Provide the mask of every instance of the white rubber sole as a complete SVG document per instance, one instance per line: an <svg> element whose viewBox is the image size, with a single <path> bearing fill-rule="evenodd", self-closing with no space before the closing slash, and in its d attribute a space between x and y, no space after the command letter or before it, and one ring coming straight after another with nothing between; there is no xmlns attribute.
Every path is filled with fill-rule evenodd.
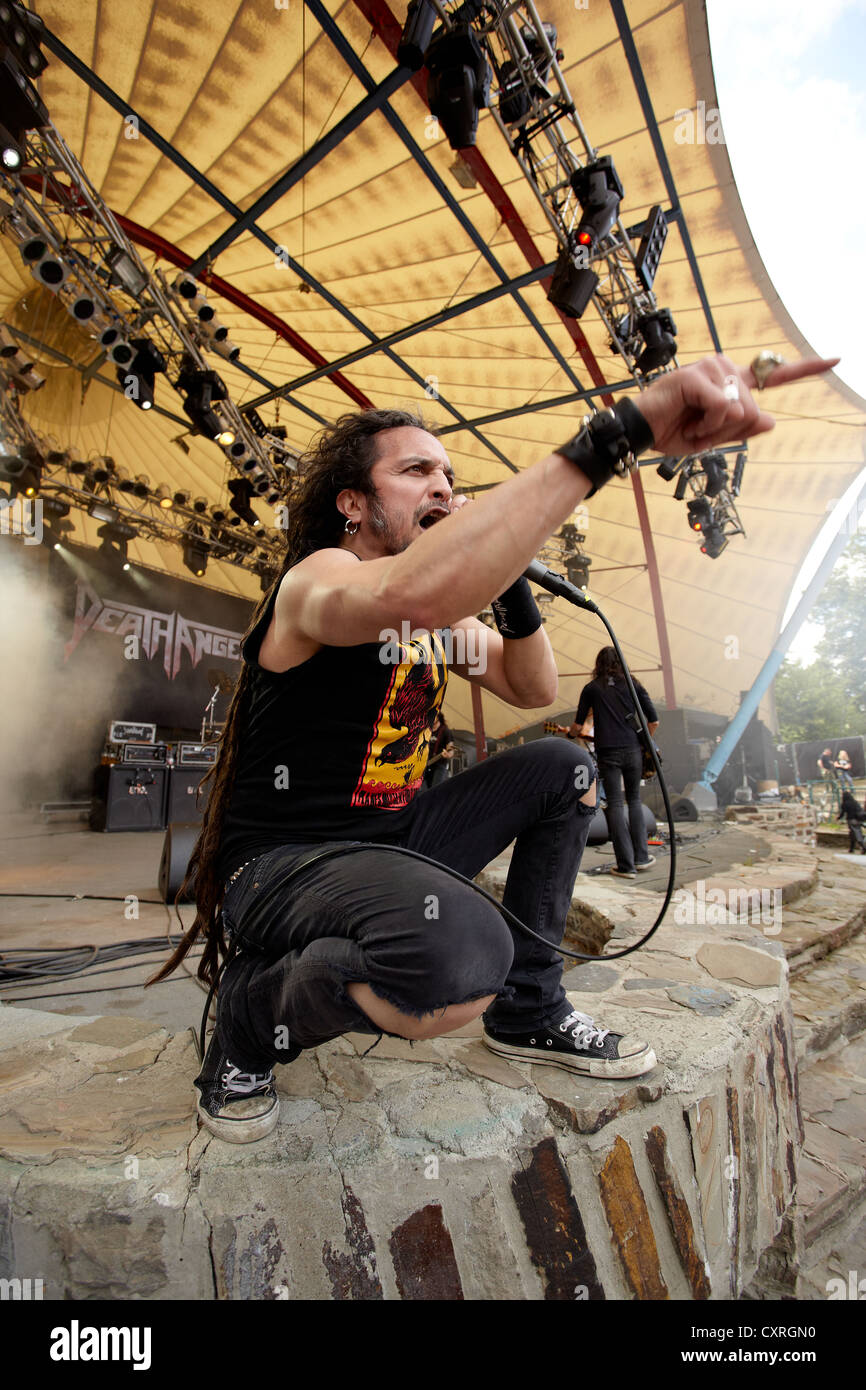
<svg viewBox="0 0 866 1390"><path fill-rule="evenodd" d="M518 1047L501 1044L489 1037L485 1031L482 1035L482 1040L489 1050L505 1059L526 1060L538 1065L548 1065L555 1066L573 1073L603 1079L627 1079L644 1075L657 1066L656 1054L651 1047L633 1057L612 1061L596 1061L590 1058L567 1058L561 1054L548 1053L537 1048Z"/></svg>
<svg viewBox="0 0 866 1390"><path fill-rule="evenodd" d="M226 1142L239 1144L255 1142L265 1137L275 1129L279 1120L279 1101L275 1102L273 1107L260 1116L250 1118L222 1119L211 1116L202 1106L200 1100L197 1106L197 1112L204 1127L215 1136Z"/></svg>

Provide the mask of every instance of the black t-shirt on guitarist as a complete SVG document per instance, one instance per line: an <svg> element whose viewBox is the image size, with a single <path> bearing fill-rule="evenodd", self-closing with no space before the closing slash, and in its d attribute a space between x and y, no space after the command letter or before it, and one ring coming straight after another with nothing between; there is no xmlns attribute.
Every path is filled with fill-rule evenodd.
<svg viewBox="0 0 866 1390"><path fill-rule="evenodd" d="M574 721L580 726L586 719L591 708L593 712L595 749L597 755L609 749L640 748L638 735L625 718L633 708L630 694L624 678L602 682L594 680L585 685L581 693ZM657 712L647 692L638 681L634 679L634 685L648 723L658 721Z"/></svg>

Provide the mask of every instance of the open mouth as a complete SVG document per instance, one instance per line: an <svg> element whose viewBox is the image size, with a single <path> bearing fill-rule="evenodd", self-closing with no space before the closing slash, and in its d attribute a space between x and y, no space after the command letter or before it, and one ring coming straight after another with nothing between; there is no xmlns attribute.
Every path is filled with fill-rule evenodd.
<svg viewBox="0 0 866 1390"><path fill-rule="evenodd" d="M419 524L422 529L428 529L449 514L445 509L435 509L427 513L420 519Z"/></svg>

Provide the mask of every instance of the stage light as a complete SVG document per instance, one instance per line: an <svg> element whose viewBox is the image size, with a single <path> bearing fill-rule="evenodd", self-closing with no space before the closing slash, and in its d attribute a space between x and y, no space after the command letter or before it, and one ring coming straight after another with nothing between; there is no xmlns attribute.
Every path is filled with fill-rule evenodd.
<svg viewBox="0 0 866 1390"><path fill-rule="evenodd" d="M173 505L180 507L185 507L189 505L190 495L188 492L181 490L176 490L173 495Z"/></svg>
<svg viewBox="0 0 866 1390"><path fill-rule="evenodd" d="M42 505L43 513L56 518L60 519L68 517L71 509L70 504L52 496L46 496L41 499Z"/></svg>
<svg viewBox="0 0 866 1390"><path fill-rule="evenodd" d="M705 531L712 523L712 509L708 500L704 496L690 500L687 505L688 521L691 528L696 531Z"/></svg>
<svg viewBox="0 0 866 1390"><path fill-rule="evenodd" d="M186 307L193 312L202 324L209 323L214 317L215 311L199 288L198 283L190 276L181 276L175 281L174 289L186 302Z"/></svg>
<svg viewBox="0 0 866 1390"><path fill-rule="evenodd" d="M624 195L624 190L610 156L604 156L588 165L575 171L570 180L571 186L581 206L582 216L577 228L576 239L579 245L586 247L591 254L597 245L610 231L618 217L620 202Z"/></svg>
<svg viewBox="0 0 866 1390"><path fill-rule="evenodd" d="M193 510L200 515L206 513L208 505L206 497L197 497L193 503Z"/></svg>
<svg viewBox="0 0 866 1390"><path fill-rule="evenodd" d="M146 475L136 475L132 487L132 491L135 496L140 499L146 499L150 494L150 482Z"/></svg>
<svg viewBox="0 0 866 1390"><path fill-rule="evenodd" d="M155 392L155 373L166 371L166 360L159 348L147 338L131 339L131 347L134 351L134 356L126 370L118 369L117 376L127 398L132 400L140 409L147 410L153 407Z"/></svg>
<svg viewBox="0 0 866 1390"><path fill-rule="evenodd" d="M560 251L547 296L549 302L567 316L580 319L599 283L599 276L589 267L578 265L575 258L575 252L569 244Z"/></svg>
<svg viewBox="0 0 866 1390"><path fill-rule="evenodd" d="M501 118L506 125L517 125L529 114L534 100L545 99L550 95L542 83L550 67L551 60L541 44L535 27L526 24L519 33L532 63L532 80L528 88L518 65L513 60L503 64L500 71L500 81L501 87L499 109ZM554 25L546 22L541 25L551 47L559 60L563 57L562 51L557 49L557 32Z"/></svg>
<svg viewBox="0 0 866 1390"><path fill-rule="evenodd" d="M56 292L66 282L71 270L62 260L54 248L45 238L37 236L29 239L20 249L22 257L37 281L50 290Z"/></svg>
<svg viewBox="0 0 866 1390"><path fill-rule="evenodd" d="M40 49L38 36L44 28L43 21L36 15L29 12L23 5L10 0L0 0L0 43L8 47L9 57L20 66L22 72L30 79L38 77L48 65Z"/></svg>
<svg viewBox="0 0 866 1390"><path fill-rule="evenodd" d="M209 549L201 526L197 523L191 523L184 532L183 557L184 565L197 577L203 577L207 568Z"/></svg>
<svg viewBox="0 0 866 1390"><path fill-rule="evenodd" d="M704 492L707 497L714 498L726 489L728 480L725 455L717 452L705 454L701 460L701 466L705 474L706 480Z"/></svg>
<svg viewBox="0 0 866 1390"><path fill-rule="evenodd" d="M111 281L125 290L133 299L138 300L148 284L148 274L138 266L132 256L124 249L120 247L115 247L109 252L106 259L111 269Z"/></svg>
<svg viewBox="0 0 866 1390"><path fill-rule="evenodd" d="M436 12L431 0L411 0L397 51L397 62L402 66L418 71L423 67L425 55L430 43L436 18Z"/></svg>
<svg viewBox="0 0 866 1390"><path fill-rule="evenodd" d="M492 73L478 41L469 24L465 22L456 24L432 43L427 51L426 64L428 74L427 95L431 112L440 122L452 149L458 150L475 144L480 109L488 106Z"/></svg>
<svg viewBox="0 0 866 1390"><path fill-rule="evenodd" d="M161 509L170 509L173 504L173 500L168 488L165 484L160 484L154 489L153 496Z"/></svg>
<svg viewBox="0 0 866 1390"><path fill-rule="evenodd" d="M124 336L124 330L114 322L104 329L99 336L100 345L105 349L108 357L115 365L126 366L132 361L134 353L132 348Z"/></svg>
<svg viewBox="0 0 866 1390"><path fill-rule="evenodd" d="M206 345L226 360L233 363L239 360L240 354L240 348L226 337L222 339L215 338Z"/></svg>
<svg viewBox="0 0 866 1390"><path fill-rule="evenodd" d="M745 451L741 451L737 456L732 480L730 490L731 496L735 498L740 495L744 470L747 456Z"/></svg>
<svg viewBox="0 0 866 1390"><path fill-rule="evenodd" d="M668 224L662 207L656 204L648 213L635 263L637 272L647 292L651 290L668 233Z"/></svg>
<svg viewBox="0 0 866 1390"><path fill-rule="evenodd" d="M106 499L94 499L88 506L87 510L89 515L95 519L110 524L118 522L121 516L117 508Z"/></svg>
<svg viewBox="0 0 866 1390"><path fill-rule="evenodd" d="M227 399L228 393L224 383L216 372L187 366L182 370L175 387L186 397L182 407L195 426L194 431L215 440L226 431L217 413L212 408L213 404Z"/></svg>
<svg viewBox="0 0 866 1390"><path fill-rule="evenodd" d="M98 528L97 534L101 539L99 554L121 568L128 569L128 541L137 535L135 528L121 520L114 520Z"/></svg>
<svg viewBox="0 0 866 1390"><path fill-rule="evenodd" d="M643 337L645 345L644 349L636 360L636 368L644 374L664 367L673 359L677 352L676 327L668 308L664 308L647 314L638 319L635 330Z"/></svg>
<svg viewBox="0 0 866 1390"><path fill-rule="evenodd" d="M682 501L685 496L687 486L690 476L690 471L684 468L680 473L678 477L674 495L676 501Z"/></svg>
<svg viewBox="0 0 866 1390"><path fill-rule="evenodd" d="M571 555L566 558L566 574L569 582L581 589L586 589L589 581L589 569L592 562L588 557L581 555Z"/></svg>
<svg viewBox="0 0 866 1390"><path fill-rule="evenodd" d="M91 462L90 467L90 471L93 482L100 484L106 483L116 472L116 466L114 460L109 456L97 456Z"/></svg>
<svg viewBox="0 0 866 1390"><path fill-rule="evenodd" d="M38 494L41 481L41 464L23 456L25 451L24 448L18 456L0 456L0 477L12 484L13 497L20 494L30 498L34 497Z"/></svg>
<svg viewBox="0 0 866 1390"><path fill-rule="evenodd" d="M703 553L714 559L720 555L729 543L722 526L714 522L704 531L704 541L700 548Z"/></svg>
<svg viewBox="0 0 866 1390"><path fill-rule="evenodd" d="M241 519L256 529L262 529L262 523L249 505L253 490L250 482L246 479L231 479L228 484L228 489L231 495L230 509Z"/></svg>
<svg viewBox="0 0 866 1390"><path fill-rule="evenodd" d="M23 151L20 145L3 125L0 125L0 162L5 170L11 173L15 173L23 166Z"/></svg>

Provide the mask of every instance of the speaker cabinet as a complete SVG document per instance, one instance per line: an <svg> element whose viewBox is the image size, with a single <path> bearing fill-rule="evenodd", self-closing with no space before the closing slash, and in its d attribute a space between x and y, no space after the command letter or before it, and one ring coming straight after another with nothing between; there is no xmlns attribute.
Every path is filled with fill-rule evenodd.
<svg viewBox="0 0 866 1390"><path fill-rule="evenodd" d="M199 784L209 771L209 767L182 767L174 766L169 771L168 796L166 814L166 824L170 826L175 822L189 824L200 821L207 803L213 779L204 787L198 807L196 803Z"/></svg>
<svg viewBox="0 0 866 1390"><path fill-rule="evenodd" d="M158 889L161 899L166 903L174 903L186 876L189 861L201 828L198 823L181 824L173 823L168 825L164 841L158 877ZM192 896L184 896L179 902L189 902L193 900Z"/></svg>
<svg viewBox="0 0 866 1390"><path fill-rule="evenodd" d="M112 766L101 765L95 770L91 803L90 826L93 830L111 832L163 830L166 824L167 768L158 766L138 766L134 764L117 764Z"/></svg>

